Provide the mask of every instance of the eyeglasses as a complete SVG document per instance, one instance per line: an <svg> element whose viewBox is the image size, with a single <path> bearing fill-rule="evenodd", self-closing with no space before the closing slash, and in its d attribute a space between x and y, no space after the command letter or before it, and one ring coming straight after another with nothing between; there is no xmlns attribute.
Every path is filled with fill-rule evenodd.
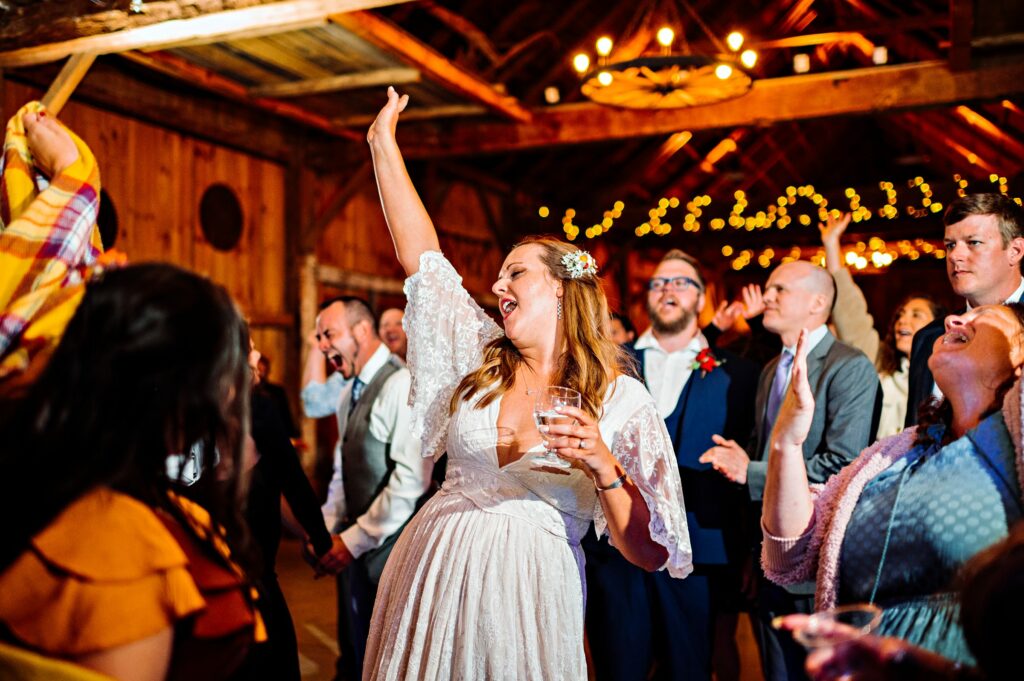
<svg viewBox="0 0 1024 681"><path fill-rule="evenodd" d="M653 277L648 282L649 291L660 292L664 290L676 291L680 292L692 288L698 292L702 291L702 287L698 281L686 276L680 276L671 278L659 277Z"/></svg>

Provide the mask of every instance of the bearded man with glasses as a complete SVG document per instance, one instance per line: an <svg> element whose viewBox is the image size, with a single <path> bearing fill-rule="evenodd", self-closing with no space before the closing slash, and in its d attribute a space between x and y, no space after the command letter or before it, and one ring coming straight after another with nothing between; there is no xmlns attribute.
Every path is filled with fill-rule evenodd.
<svg viewBox="0 0 1024 681"><path fill-rule="evenodd" d="M669 579L665 572L647 573L629 564L606 540L596 541L590 532L582 543L587 553L587 628L596 679L644 681L653 665L660 679L710 679L713 667L719 679L738 678L738 657L733 636L740 600L740 569L746 554L744 514L748 508L744 486L731 482L697 459L713 444L712 435L729 432L731 438L748 438L754 425L754 400L758 370L755 364L710 345L699 329L698 316L705 303L705 281L697 260L679 249L667 252L648 284L647 302L651 325L631 347L644 382L652 394L674 445L684 493L695 569L685 580ZM724 651L713 659L712 650Z"/></svg>

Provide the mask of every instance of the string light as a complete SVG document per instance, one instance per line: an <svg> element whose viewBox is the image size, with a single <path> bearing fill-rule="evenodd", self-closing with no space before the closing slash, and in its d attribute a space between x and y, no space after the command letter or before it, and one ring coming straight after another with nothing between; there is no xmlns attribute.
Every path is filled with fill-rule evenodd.
<svg viewBox="0 0 1024 681"><path fill-rule="evenodd" d="M946 206L935 197L932 185L921 176L906 181L907 189L916 200L916 204L899 209L900 197L893 182L885 180L877 184L884 197L885 204L875 210L865 204L855 188L847 187L842 193L849 205L842 208L830 207L828 199L811 184L787 186L784 192L762 210L748 214L749 203L744 189L733 193L734 202L727 218L715 217L706 222L711 231L723 231L726 227L751 232L774 228L784 230L795 222L804 227L809 227L817 221L824 222L830 217L837 220L843 212L850 212L853 222L862 223L876 217L888 220L896 219L902 213L914 219L924 218L941 212ZM661 197L648 211L645 221L633 228L636 237L651 235L664 236L674 231L668 217L668 212L683 206L687 212L675 224L685 232L698 233L704 228L703 218L712 202L710 195L699 195L685 202L676 196ZM623 213L626 204L615 200L611 209L604 211L602 217L582 232L589 240L598 237L610 230ZM576 210L569 208L562 218L563 230L568 240L575 240L580 235L580 228L574 221ZM866 253L864 262L856 261L850 266L863 268L888 266L892 262L881 254L872 261L871 251ZM1009 194L1008 179L993 172L987 178L1002 194ZM968 187L968 181L956 173L953 178L957 196L964 196ZM904 252L899 249L890 249L893 259L900 256L914 260L922 256L920 250ZM741 252L733 263L757 261L758 255L744 256ZM542 218L547 217L550 210L546 205L537 209ZM800 201L807 201L811 213L801 212ZM781 258L797 259L798 255L788 255ZM1015 203L1022 204L1021 198L1014 197ZM769 256L773 262L780 258Z"/></svg>

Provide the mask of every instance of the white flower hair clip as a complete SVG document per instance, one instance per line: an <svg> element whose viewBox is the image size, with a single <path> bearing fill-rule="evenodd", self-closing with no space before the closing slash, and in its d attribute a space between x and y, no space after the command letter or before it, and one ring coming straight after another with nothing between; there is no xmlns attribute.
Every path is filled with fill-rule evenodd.
<svg viewBox="0 0 1024 681"><path fill-rule="evenodd" d="M588 251L577 250L572 252L564 254L561 258L561 262L568 272L572 279L578 279L586 275L595 275L598 268L595 260Z"/></svg>

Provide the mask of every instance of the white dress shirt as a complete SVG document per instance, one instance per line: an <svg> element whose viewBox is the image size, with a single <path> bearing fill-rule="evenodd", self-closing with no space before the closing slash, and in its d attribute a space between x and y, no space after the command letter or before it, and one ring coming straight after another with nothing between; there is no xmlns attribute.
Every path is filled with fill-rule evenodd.
<svg viewBox="0 0 1024 681"><path fill-rule="evenodd" d="M389 377L378 394L371 408L369 432L375 438L390 445L390 455L395 465L386 485L363 514L340 535L349 551L357 558L380 544L403 525L414 513L416 503L429 486L433 462L420 456L420 442L411 433L411 412L407 401L412 377L404 366ZM327 527L333 529L345 510L342 478L341 440L346 428L354 381L350 381L342 390L337 407L339 442L334 451L334 474L328 488L328 498L322 509ZM369 384L380 369L384 367L391 355L383 342L357 376L363 384Z"/></svg>
<svg viewBox="0 0 1024 681"><path fill-rule="evenodd" d="M668 353L660 344L650 328L640 336L635 345L636 350L644 352L644 377L650 393L654 397L659 415L664 419L671 415L678 403L681 393L693 370L693 364L700 351L709 346L707 340L699 331L685 348Z"/></svg>

